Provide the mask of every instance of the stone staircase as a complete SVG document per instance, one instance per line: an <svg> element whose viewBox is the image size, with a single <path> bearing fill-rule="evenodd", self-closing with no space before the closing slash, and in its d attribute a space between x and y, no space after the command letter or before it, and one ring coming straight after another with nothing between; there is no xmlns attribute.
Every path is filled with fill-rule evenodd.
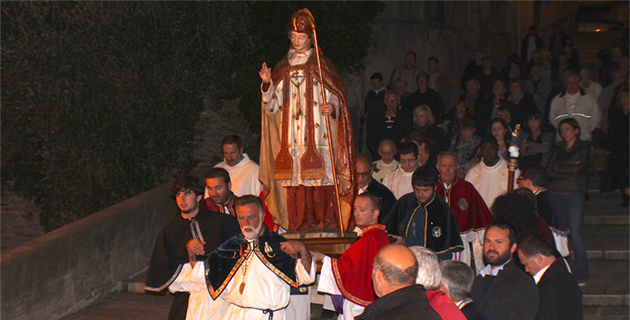
<svg viewBox="0 0 630 320"><path fill-rule="evenodd" d="M581 68L589 68L594 77L596 77L600 62L597 58L597 53L603 49L609 47L614 42L618 42L623 35L623 31L605 31L607 32L587 33L582 32L570 34L573 40L575 49L577 49L580 55L580 62Z"/></svg>

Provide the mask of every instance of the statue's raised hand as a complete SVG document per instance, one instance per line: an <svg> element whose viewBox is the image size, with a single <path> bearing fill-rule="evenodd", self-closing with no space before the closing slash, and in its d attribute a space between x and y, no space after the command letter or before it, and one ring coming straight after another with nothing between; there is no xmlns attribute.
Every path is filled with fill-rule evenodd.
<svg viewBox="0 0 630 320"><path fill-rule="evenodd" d="M268 68L266 64L266 62L265 61L262 65L262 67L259 72L259 75L264 83L269 83L271 80L271 68Z"/></svg>

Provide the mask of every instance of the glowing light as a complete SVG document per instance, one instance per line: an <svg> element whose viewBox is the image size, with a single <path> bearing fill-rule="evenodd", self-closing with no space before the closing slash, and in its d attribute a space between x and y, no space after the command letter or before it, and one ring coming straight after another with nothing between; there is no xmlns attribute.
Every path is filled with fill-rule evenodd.
<svg viewBox="0 0 630 320"><path fill-rule="evenodd" d="M602 30L598 28L599 29L595 29L595 32L599 32Z"/></svg>

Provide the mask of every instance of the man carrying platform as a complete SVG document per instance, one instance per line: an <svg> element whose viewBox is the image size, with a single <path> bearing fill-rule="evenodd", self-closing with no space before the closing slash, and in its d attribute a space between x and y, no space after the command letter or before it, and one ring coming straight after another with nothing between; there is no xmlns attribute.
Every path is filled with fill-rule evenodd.
<svg viewBox="0 0 630 320"><path fill-rule="evenodd" d="M379 211L381 203L378 196L368 191L357 196L354 206L354 215L356 226L362 229L362 237L346 250L346 252L337 259L326 256L320 252L312 252L313 258L317 263L323 261L320 278L317 291L344 298L342 303L335 303L336 307L340 306L342 310L338 318L340 320L345 319L350 320L361 314L366 306L375 301L377 297L372 286L372 266L376 255L380 249L390 243L385 231L386 226L378 223Z"/></svg>

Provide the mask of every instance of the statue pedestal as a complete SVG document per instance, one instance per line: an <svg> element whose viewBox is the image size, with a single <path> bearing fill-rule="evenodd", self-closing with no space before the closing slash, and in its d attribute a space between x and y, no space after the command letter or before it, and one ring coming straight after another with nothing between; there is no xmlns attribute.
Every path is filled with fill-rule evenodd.
<svg viewBox="0 0 630 320"><path fill-rule="evenodd" d="M340 237L340 230L337 228L325 228L323 229L312 229L292 231L282 234L285 238L292 240L298 240L304 243L309 250L321 252L331 257L340 257L357 239L356 233L352 232L345 232L345 237Z"/></svg>

